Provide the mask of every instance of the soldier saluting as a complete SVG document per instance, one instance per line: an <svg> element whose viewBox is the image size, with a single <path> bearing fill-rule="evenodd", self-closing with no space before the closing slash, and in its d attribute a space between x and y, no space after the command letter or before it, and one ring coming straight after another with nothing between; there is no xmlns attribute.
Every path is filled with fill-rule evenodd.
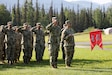
<svg viewBox="0 0 112 75"><path fill-rule="evenodd" d="M32 54L32 43L33 45L32 41L33 43L32 33L29 28L27 23L24 23L22 28L20 28L17 30L23 34L23 47L24 45L23 54L24 52L23 60L25 64L28 64L30 61Z"/></svg>
<svg viewBox="0 0 112 75"><path fill-rule="evenodd" d="M49 32L49 38L48 42L50 55L50 64L52 68L57 68L57 60L59 48L60 43L60 39L61 29L58 24L57 19L56 17L52 17L52 23L50 23L50 24L46 26L46 28Z"/></svg>
<svg viewBox="0 0 112 75"><path fill-rule="evenodd" d="M36 27L32 28L32 33L33 31L36 36L35 48L36 56L36 61L39 62L43 60L44 59L42 59L45 47L45 39L44 32L41 28L41 26L42 28L41 23L36 23Z"/></svg>
<svg viewBox="0 0 112 75"><path fill-rule="evenodd" d="M6 54L7 52L6 56L7 54L7 59L9 64L13 64L14 63L14 59L15 49L15 44L14 44L16 40L15 37L15 32L12 26L12 22L8 22L7 25L3 30L3 31L7 36L7 47Z"/></svg>

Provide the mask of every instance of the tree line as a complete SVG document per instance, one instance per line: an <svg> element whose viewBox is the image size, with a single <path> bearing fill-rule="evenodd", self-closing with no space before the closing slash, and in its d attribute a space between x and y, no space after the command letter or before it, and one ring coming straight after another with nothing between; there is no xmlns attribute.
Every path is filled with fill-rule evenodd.
<svg viewBox="0 0 112 75"><path fill-rule="evenodd" d="M32 26L34 26L36 22L41 22L44 27L51 22L51 20L52 16L56 16L57 17L59 21L59 24L62 28L64 23L64 21L69 19L71 21L72 27L73 28L75 32L81 32L89 27L93 27L101 29L105 28L110 27L112 26L112 6L109 6L106 10L104 6L97 8L93 10L92 2L90 8L86 8L80 9L78 4L77 6L77 10L74 10L74 6L72 9L68 8L64 8L63 5L63 3L61 3L61 10L59 11L55 9L54 10L53 3L54 2L51 2L51 6L50 6L48 11L45 11L44 3L40 8L38 1L39 0L36 0L35 7L33 5L32 0L25 0L24 4L21 6L20 7L19 1L20 0L18 0L17 5L13 5L13 6L10 11L7 8L4 4L0 4L0 25L2 25L3 23L3 25L7 24L8 21L12 21L14 25L20 26L24 23L27 22Z"/></svg>

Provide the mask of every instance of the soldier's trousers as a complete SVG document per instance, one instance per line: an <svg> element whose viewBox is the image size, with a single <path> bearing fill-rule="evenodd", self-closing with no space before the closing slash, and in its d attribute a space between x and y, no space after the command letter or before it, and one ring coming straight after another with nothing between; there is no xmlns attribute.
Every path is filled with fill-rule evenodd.
<svg viewBox="0 0 112 75"><path fill-rule="evenodd" d="M4 44L0 46L0 60L5 60L6 55L5 46L5 42Z"/></svg>
<svg viewBox="0 0 112 75"><path fill-rule="evenodd" d="M65 53L65 62L66 66L70 66L74 53L74 46L66 46L64 47Z"/></svg>
<svg viewBox="0 0 112 75"><path fill-rule="evenodd" d="M40 43L36 43L35 47L36 57L36 61L39 62L42 58L42 45Z"/></svg>
<svg viewBox="0 0 112 75"><path fill-rule="evenodd" d="M2 51L3 47L1 45L0 47L0 60L2 60L3 54L3 49Z"/></svg>
<svg viewBox="0 0 112 75"><path fill-rule="evenodd" d="M64 48L64 44L63 42L61 46L62 52L62 57L65 61L65 52Z"/></svg>
<svg viewBox="0 0 112 75"><path fill-rule="evenodd" d="M7 50L7 60L10 61L14 61L15 53L15 45L8 45Z"/></svg>
<svg viewBox="0 0 112 75"><path fill-rule="evenodd" d="M53 66L57 66L57 61L59 48L59 45L55 44L49 44L49 48L50 56L50 65Z"/></svg>
<svg viewBox="0 0 112 75"><path fill-rule="evenodd" d="M1 55L3 55L2 59L5 60L6 56L6 53L5 44L4 42L3 49L3 54Z"/></svg>
<svg viewBox="0 0 112 75"><path fill-rule="evenodd" d="M19 62L19 59L21 51L21 44L20 46L16 46L15 51L15 60L17 61L18 60Z"/></svg>
<svg viewBox="0 0 112 75"><path fill-rule="evenodd" d="M24 63L28 64L31 58L32 54L32 48L27 46L28 47L26 47L23 49L24 55L23 57Z"/></svg>
<svg viewBox="0 0 112 75"><path fill-rule="evenodd" d="M44 43L42 46L41 57L41 61L43 58L45 47Z"/></svg>

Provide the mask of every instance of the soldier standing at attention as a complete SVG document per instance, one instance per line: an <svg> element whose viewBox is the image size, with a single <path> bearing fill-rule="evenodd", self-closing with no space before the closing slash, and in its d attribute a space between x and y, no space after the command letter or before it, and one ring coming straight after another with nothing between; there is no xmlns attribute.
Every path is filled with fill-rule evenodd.
<svg viewBox="0 0 112 75"><path fill-rule="evenodd" d="M59 47L60 43L60 39L61 29L58 24L57 19L56 17L52 17L52 23L51 23L47 26L46 27L46 28L49 32L49 38L48 42L49 46L50 58L50 64L52 68L57 68L57 62Z"/></svg>
<svg viewBox="0 0 112 75"><path fill-rule="evenodd" d="M7 52L6 56L7 54L7 59L9 64L13 64L14 62L15 48L15 40L16 42L15 37L15 32L13 28L12 27L12 22L8 22L7 25L7 27L3 29L3 31L7 36L7 47L6 54Z"/></svg>
<svg viewBox="0 0 112 75"><path fill-rule="evenodd" d="M41 28L41 23L36 23L36 28L35 26L32 30L36 36L35 50L36 54L36 61L38 62L42 61L42 59L45 47L45 42L44 33L42 29Z"/></svg>
<svg viewBox="0 0 112 75"><path fill-rule="evenodd" d="M17 30L23 34L23 47L24 45L23 54L24 52L23 60L25 64L28 64L30 61L32 54L32 36L31 31L30 31L27 23L24 23L23 26L23 28L19 28L19 30Z"/></svg>
<svg viewBox="0 0 112 75"><path fill-rule="evenodd" d="M64 41L62 41L61 44L62 55L62 59L65 60L65 56L64 45ZM66 24L64 24L62 29L61 30L61 34L62 32L66 27Z"/></svg>
<svg viewBox="0 0 112 75"><path fill-rule="evenodd" d="M74 32L72 28L71 29L71 24L69 20L68 20L64 23L67 25L65 29L63 31L61 37L61 42L65 41L64 42L64 46L65 54L65 61L66 67L70 67L71 66L71 62L74 54L74 48L75 44L74 39L74 34L73 36Z"/></svg>

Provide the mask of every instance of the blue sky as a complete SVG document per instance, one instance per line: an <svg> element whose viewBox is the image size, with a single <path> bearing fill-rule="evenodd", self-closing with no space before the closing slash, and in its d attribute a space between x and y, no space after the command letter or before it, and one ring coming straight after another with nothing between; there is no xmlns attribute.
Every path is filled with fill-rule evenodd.
<svg viewBox="0 0 112 75"><path fill-rule="evenodd" d="M110 2L112 2L112 0L64 0L66 1L70 1L68 2L73 1L86 1L95 2L99 4L104 4Z"/></svg>

